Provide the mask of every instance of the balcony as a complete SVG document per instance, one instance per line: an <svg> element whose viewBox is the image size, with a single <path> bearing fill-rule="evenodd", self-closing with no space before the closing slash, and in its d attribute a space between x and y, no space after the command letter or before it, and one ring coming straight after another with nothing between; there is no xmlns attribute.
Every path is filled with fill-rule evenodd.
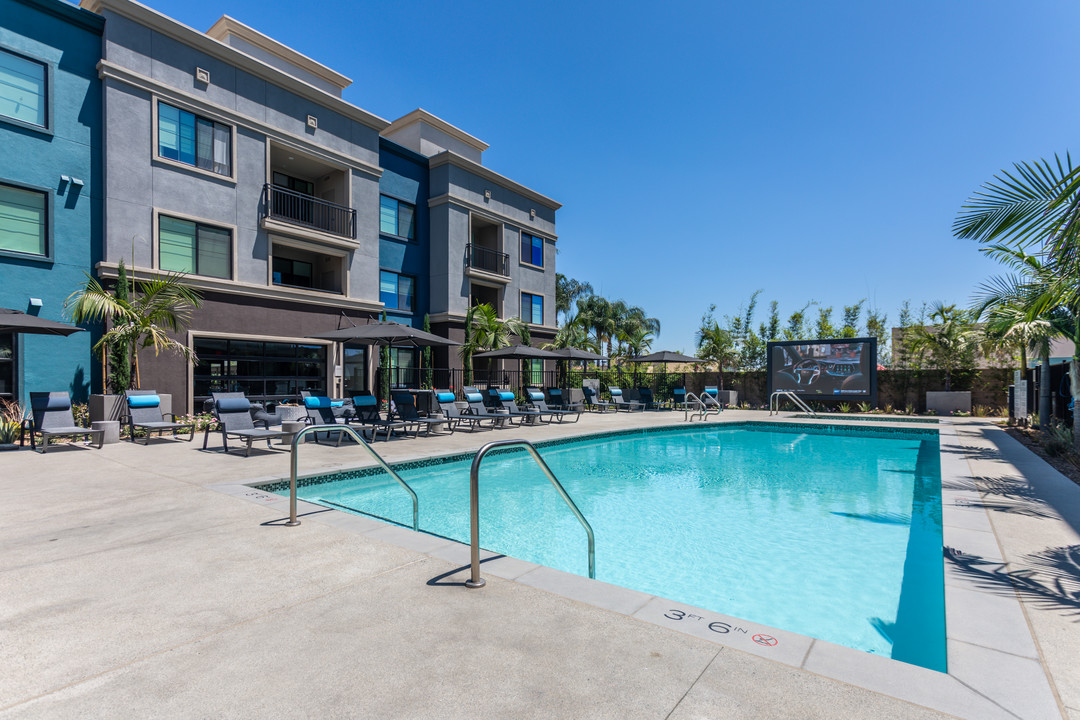
<svg viewBox="0 0 1080 720"><path fill-rule="evenodd" d="M263 214L264 218L351 239L356 239L356 211L346 206L342 206L301 193L268 183L264 187L265 200Z"/></svg>
<svg viewBox="0 0 1080 720"><path fill-rule="evenodd" d="M509 255L470 243L466 247L466 263L469 268L509 278Z"/></svg>

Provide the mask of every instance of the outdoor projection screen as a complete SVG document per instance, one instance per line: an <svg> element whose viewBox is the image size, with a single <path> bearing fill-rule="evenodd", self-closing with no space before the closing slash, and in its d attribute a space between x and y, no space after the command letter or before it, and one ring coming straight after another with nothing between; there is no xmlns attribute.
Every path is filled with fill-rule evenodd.
<svg viewBox="0 0 1080 720"><path fill-rule="evenodd" d="M767 367L769 394L776 391L790 391L798 395L822 400L826 398L849 399L877 404L877 375L876 338L831 339L772 342L767 343Z"/></svg>

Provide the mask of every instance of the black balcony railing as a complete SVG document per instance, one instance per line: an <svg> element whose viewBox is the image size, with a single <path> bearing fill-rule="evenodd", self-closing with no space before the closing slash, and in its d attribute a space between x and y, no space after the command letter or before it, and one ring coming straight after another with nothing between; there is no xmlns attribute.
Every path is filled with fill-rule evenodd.
<svg viewBox="0 0 1080 720"><path fill-rule="evenodd" d="M266 184L263 189L266 199L264 207L264 217L349 238L356 239L356 211L348 207L335 204L308 195L270 184Z"/></svg>
<svg viewBox="0 0 1080 720"><path fill-rule="evenodd" d="M509 255L470 243L466 247L467 265L472 268L504 276L509 276Z"/></svg>

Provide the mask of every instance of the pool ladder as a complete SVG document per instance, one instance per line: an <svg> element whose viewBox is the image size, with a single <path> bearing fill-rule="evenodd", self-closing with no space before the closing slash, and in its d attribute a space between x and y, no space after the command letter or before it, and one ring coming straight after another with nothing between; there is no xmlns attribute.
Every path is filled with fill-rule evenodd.
<svg viewBox="0 0 1080 720"><path fill-rule="evenodd" d="M340 425L321 425L307 426L295 434L291 443L290 476L290 519L284 525L289 526L297 526L301 524L297 516L297 460L299 443L302 438L309 434L323 432L333 432L346 433L356 440L359 445L366 450L387 473L408 492L411 497L413 509L412 514L412 529L418 532L418 498L415 492L351 426Z"/></svg>
<svg viewBox="0 0 1080 720"><path fill-rule="evenodd" d="M790 391L774 391L771 395L769 404L770 416L774 414L779 414L779 407L781 398L789 400L804 412L816 417L816 413L803 401L797 395Z"/></svg>
<svg viewBox="0 0 1080 720"><path fill-rule="evenodd" d="M684 420L692 421L696 418L707 420L708 415L714 412L719 415L723 407L719 400L706 393L703 398L691 392L687 392L685 398L685 403ZM696 412L691 414L691 404Z"/></svg>
<svg viewBox="0 0 1080 720"><path fill-rule="evenodd" d="M595 542L592 528L577 506L533 445L526 440L499 440L484 445L477 453L473 460L470 472L470 495L471 551L470 556L471 570L470 579L464 582L467 588L482 588L487 582L479 576L479 487L478 478L480 465L484 457L492 450L501 448L522 447L528 452L581 524L587 533L588 545L588 577L595 580Z"/></svg>

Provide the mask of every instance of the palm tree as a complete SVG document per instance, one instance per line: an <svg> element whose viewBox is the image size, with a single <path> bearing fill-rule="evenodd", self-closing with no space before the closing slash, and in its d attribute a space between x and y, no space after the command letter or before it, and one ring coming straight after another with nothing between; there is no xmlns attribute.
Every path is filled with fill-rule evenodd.
<svg viewBox="0 0 1080 720"><path fill-rule="evenodd" d="M945 305L939 302L933 308L930 317L934 326L913 326L904 338L905 349L917 353L926 353L935 367L945 371L945 392L951 391L951 376L953 372L972 362L977 336L968 318L968 314L952 305Z"/></svg>
<svg viewBox="0 0 1080 720"><path fill-rule="evenodd" d="M192 311L201 306L201 295L195 290L183 284L183 274L171 273L139 282L131 297L125 299L104 289L97 280L88 275L85 284L69 296L64 303L65 316L75 323L102 322L112 326L93 347L94 351L117 345L132 348L135 371L135 388L141 387L139 350L153 346L156 355L165 350L180 356L190 363L198 362L193 350L167 334L185 329L190 322Z"/></svg>
<svg viewBox="0 0 1080 720"><path fill-rule="evenodd" d="M565 322L578 298L594 294L590 283L576 280L557 273L556 278L556 313L562 313Z"/></svg>
<svg viewBox="0 0 1080 720"><path fill-rule="evenodd" d="M588 328L581 322L580 316L576 316L565 323L557 330L552 342L541 345L542 349L555 350L572 347L597 352L598 350L589 335Z"/></svg>
<svg viewBox="0 0 1080 720"><path fill-rule="evenodd" d="M1067 317L1068 336L1075 344L1069 374L1073 399L1080 397L1080 172L1072 167L1070 155L1063 160L1056 155L1053 163L1046 160L1015 164L1013 172L1003 171L974 194L962 208L954 224L954 233L959 237L973 239L985 245L1006 246L1019 249L1034 248L1045 270L1046 287L1034 302L1033 310L1042 315L1056 310ZM1080 412L1073 412L1074 447L1080 450Z"/></svg>
<svg viewBox="0 0 1080 720"><path fill-rule="evenodd" d="M711 324L706 323L697 331L697 356L707 363L716 364L719 376L719 389L723 391L723 371L725 366L736 364L738 357L738 353L730 333L720 327L714 319Z"/></svg>
<svg viewBox="0 0 1080 720"><path fill-rule="evenodd" d="M510 335L517 335L524 345L529 345L530 339L527 323L517 318L499 319L496 310L489 304L478 304L469 308L466 315L466 342L460 347L459 352L466 366L471 369L472 354L498 349L511 346Z"/></svg>
<svg viewBox="0 0 1080 720"><path fill-rule="evenodd" d="M593 331L597 345L602 353L604 352L604 343L608 344L608 354L610 354L610 339L617 329L616 315L611 302L597 295L590 295L577 301L578 315L584 325Z"/></svg>

